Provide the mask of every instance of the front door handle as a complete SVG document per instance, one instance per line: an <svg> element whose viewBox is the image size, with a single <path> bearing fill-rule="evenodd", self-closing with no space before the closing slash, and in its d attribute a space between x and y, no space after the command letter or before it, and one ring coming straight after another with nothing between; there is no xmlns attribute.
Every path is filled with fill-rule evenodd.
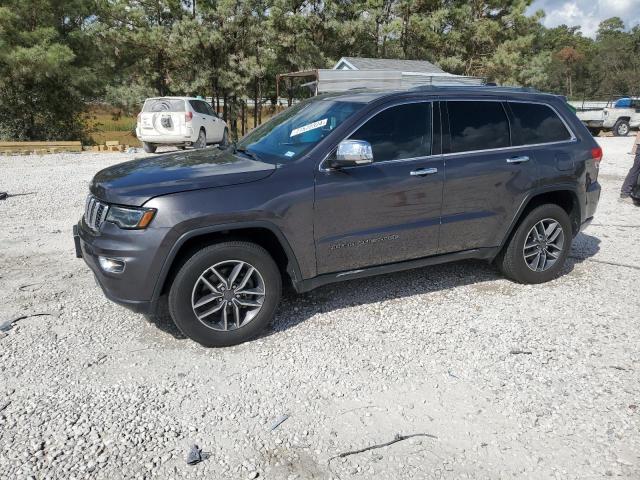
<svg viewBox="0 0 640 480"><path fill-rule="evenodd" d="M518 164L527 162L531 159L527 156L515 156L517 157L512 157L507 159L506 162L510 164Z"/></svg>
<svg viewBox="0 0 640 480"><path fill-rule="evenodd" d="M425 168L421 169L418 169L410 172L411 177L412 176L424 176L436 174L439 170L436 168Z"/></svg>

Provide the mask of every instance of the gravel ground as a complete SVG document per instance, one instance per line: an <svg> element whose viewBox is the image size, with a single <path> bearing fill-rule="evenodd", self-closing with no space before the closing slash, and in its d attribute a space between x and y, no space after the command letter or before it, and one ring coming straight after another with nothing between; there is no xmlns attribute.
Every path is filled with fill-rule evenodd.
<svg viewBox="0 0 640 480"><path fill-rule="evenodd" d="M14 195L0 204L0 323L30 314L0 336L0 478L89 478L344 479L348 478L545 479L640 478L640 298L640 208L616 202L621 182L632 161L631 138L599 138L605 153L600 178L604 190L594 225L577 237L564 276L546 285L522 286L503 279L487 263L463 262L323 287L305 295L286 295L271 330L258 340L232 348L207 350L181 337L167 317L147 319L105 300L84 263L75 257L70 227L81 215L90 178L100 168L135 157L127 154L70 154L0 157L0 189ZM418 433L428 434L341 458L335 455ZM192 443L201 446L205 460L191 467L184 461ZM285 415L289 417L273 431L271 426Z"/></svg>

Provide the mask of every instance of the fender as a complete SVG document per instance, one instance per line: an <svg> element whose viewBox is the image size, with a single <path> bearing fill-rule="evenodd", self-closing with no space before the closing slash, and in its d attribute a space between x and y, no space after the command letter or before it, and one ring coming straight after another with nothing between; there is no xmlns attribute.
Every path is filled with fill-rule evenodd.
<svg viewBox="0 0 640 480"><path fill-rule="evenodd" d="M296 257L289 243L284 235L277 226L267 221L252 221L248 222L238 222L223 224L218 224L206 227L199 228L186 232L178 238L169 251L164 261L155 285L151 301L151 311L155 312L160 295L166 279L177 254L182 246L190 239L203 235L218 232L239 230L249 228L263 228L268 230L275 235L283 249L287 257L287 273L289 274L294 285L302 281L301 271Z"/></svg>
<svg viewBox="0 0 640 480"><path fill-rule="evenodd" d="M517 226L524 212L533 198L539 195L547 193L567 191L572 193L579 199L578 189L576 184L567 183L565 184L558 184L541 187L539 187L529 192L526 197L522 201L509 225L507 232L499 246L498 252L501 251ZM582 209L578 201L578 207L581 220Z"/></svg>

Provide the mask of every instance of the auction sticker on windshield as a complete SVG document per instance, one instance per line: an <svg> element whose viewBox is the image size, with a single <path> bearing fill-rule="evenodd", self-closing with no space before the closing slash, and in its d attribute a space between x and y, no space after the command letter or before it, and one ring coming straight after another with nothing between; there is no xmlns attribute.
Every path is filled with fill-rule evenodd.
<svg viewBox="0 0 640 480"><path fill-rule="evenodd" d="M290 136L293 137L314 129L320 128L326 126L328 119L323 119L312 123L292 130Z"/></svg>

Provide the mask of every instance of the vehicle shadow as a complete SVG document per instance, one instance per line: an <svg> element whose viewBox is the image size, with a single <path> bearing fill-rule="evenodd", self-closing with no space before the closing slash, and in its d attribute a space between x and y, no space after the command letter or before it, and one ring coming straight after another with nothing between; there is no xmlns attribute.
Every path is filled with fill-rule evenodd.
<svg viewBox="0 0 640 480"><path fill-rule="evenodd" d="M381 302L448 290L463 286L503 279L497 268L491 264L483 261L466 260L447 264L426 267L367 278L350 280L321 287L303 294L297 294L291 287L285 290L281 303L270 326L262 336L266 337L293 327L311 318L315 315L351 307ZM595 255L599 251L600 238L581 233L574 240L571 251L561 275L570 274L577 265ZM175 325L169 316L165 298L163 298L157 315L146 317L156 327L178 339L185 338Z"/></svg>

